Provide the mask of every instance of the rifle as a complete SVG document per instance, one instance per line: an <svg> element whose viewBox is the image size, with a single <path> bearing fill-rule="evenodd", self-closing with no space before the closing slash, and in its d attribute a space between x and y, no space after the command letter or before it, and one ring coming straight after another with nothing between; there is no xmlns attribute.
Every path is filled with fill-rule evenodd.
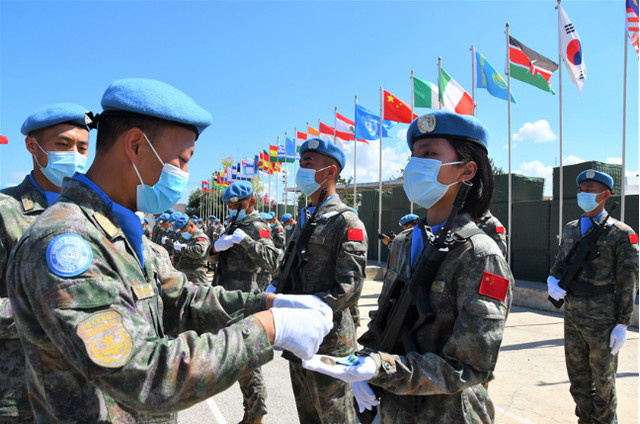
<svg viewBox="0 0 640 424"><path fill-rule="evenodd" d="M442 263L450 251L457 246L460 241L466 241L466 239L454 239L451 230L456 216L463 206L472 184L464 180L454 200L452 209L444 226L440 230L434 240L426 245L411 271L411 276L408 282L398 278L393 282L387 296L379 301L380 309L373 319L371 330L375 339L377 350L390 353L405 354L419 350L412 334L426 323L431 321L436 317L429 304L429 292L434 279ZM370 424L376 416L377 408L360 413L356 408L356 412L361 423ZM373 387L374 392L379 396L382 392Z"/></svg>
<svg viewBox="0 0 640 424"><path fill-rule="evenodd" d="M224 252L220 252L214 271L214 276L213 285L219 285L219 281L223 270L222 264L226 255L226 251L222 251ZM230 235L234 232L237 227L237 221L239 210L232 218L230 224L221 237L226 235Z"/></svg>
<svg viewBox="0 0 640 424"><path fill-rule="evenodd" d="M589 263L600 255L595 245L600 237L610 226L606 225L611 213L617 208L618 202L615 202L610 210L601 224L598 223L591 217L593 225L588 231L585 236L573 245L565 259L558 263L558 268L560 275L559 287L568 291L572 286L576 284L578 276L583 269L591 276L594 271ZM552 303L554 307L559 309L564 303L564 299L556 300L548 295L548 300Z"/></svg>

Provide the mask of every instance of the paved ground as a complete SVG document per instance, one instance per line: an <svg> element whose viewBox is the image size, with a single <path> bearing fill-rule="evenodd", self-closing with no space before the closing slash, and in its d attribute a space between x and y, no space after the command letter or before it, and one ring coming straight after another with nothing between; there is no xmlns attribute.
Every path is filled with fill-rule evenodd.
<svg viewBox="0 0 640 424"><path fill-rule="evenodd" d="M496 423L528 423L543 424L576 422L564 361L562 316L558 315L515 306L509 316L494 381L490 383L489 392L496 406ZM620 354L617 384L618 400L618 417L621 424L638 423L638 333L635 329L628 332L628 340ZM289 377L287 362L277 354L275 359L263 368L268 389L268 408L270 412L264 419L267 424L298 423ZM241 394L237 385L228 390L179 414L179 423L200 423L235 424L241 420L243 414ZM381 282L367 281L360 302L362 317L368 317L368 311L375 307Z"/></svg>

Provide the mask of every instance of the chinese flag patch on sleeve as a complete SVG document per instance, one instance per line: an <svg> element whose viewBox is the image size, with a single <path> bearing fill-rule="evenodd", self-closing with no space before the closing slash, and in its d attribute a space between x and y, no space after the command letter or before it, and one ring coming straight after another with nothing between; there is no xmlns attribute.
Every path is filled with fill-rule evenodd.
<svg viewBox="0 0 640 424"><path fill-rule="evenodd" d="M351 241L363 241L364 239L363 229L352 228L349 228L348 231L348 240Z"/></svg>
<svg viewBox="0 0 640 424"><path fill-rule="evenodd" d="M502 226L498 226L494 227L496 228L496 233L501 233L499 234L505 233L505 228Z"/></svg>
<svg viewBox="0 0 640 424"><path fill-rule="evenodd" d="M629 234L629 239L632 244L637 244L639 240L638 234Z"/></svg>
<svg viewBox="0 0 640 424"><path fill-rule="evenodd" d="M279 228L278 231L280 233L282 233L284 230L281 228Z"/></svg>
<svg viewBox="0 0 640 424"><path fill-rule="evenodd" d="M206 241L206 239L201 237L196 240L198 242L202 242Z"/></svg>
<svg viewBox="0 0 640 424"><path fill-rule="evenodd" d="M479 291L480 294L499 300L504 302L505 301L509 286L509 279L490 273L486 271L482 275L482 280Z"/></svg>
<svg viewBox="0 0 640 424"><path fill-rule="evenodd" d="M259 237L262 238L270 238L270 231L268 230L260 230L259 233Z"/></svg>

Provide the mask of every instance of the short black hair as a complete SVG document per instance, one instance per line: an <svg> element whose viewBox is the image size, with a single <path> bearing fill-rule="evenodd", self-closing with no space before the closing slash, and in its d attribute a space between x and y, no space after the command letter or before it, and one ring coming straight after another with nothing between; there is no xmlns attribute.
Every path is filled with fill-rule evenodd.
<svg viewBox="0 0 640 424"><path fill-rule="evenodd" d="M337 172L334 179L334 182L338 182L342 169L340 163L334 158L327 155L321 154L324 159L324 164L327 166L331 165L335 165L337 169Z"/></svg>

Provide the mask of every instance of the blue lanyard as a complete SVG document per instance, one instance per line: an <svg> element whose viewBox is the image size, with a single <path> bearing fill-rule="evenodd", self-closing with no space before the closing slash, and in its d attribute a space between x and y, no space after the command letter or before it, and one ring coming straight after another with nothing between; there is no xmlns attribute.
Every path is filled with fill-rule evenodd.
<svg viewBox="0 0 640 424"><path fill-rule="evenodd" d="M306 213L304 213L304 211L308 209L311 216L315 210L315 208L316 207L312 206L307 208L303 208L303 213L301 215L301 228L302 226L303 228L306 217ZM333 194L326 199L325 200L320 207L321 208L332 198L338 194L336 193Z"/></svg>
<svg viewBox="0 0 640 424"><path fill-rule="evenodd" d="M412 241L411 248L411 266L413 266L420 255L424 247L423 235L419 225L413 227ZM431 226L432 233L435 235L444 226L446 222L439 225Z"/></svg>
<svg viewBox="0 0 640 424"><path fill-rule="evenodd" d="M580 220L581 232L582 236L583 235L593 226L593 224L590 218L582 216ZM602 212L595 217L592 218L596 221L598 220L604 215L605 211L603 209L603 212Z"/></svg>

